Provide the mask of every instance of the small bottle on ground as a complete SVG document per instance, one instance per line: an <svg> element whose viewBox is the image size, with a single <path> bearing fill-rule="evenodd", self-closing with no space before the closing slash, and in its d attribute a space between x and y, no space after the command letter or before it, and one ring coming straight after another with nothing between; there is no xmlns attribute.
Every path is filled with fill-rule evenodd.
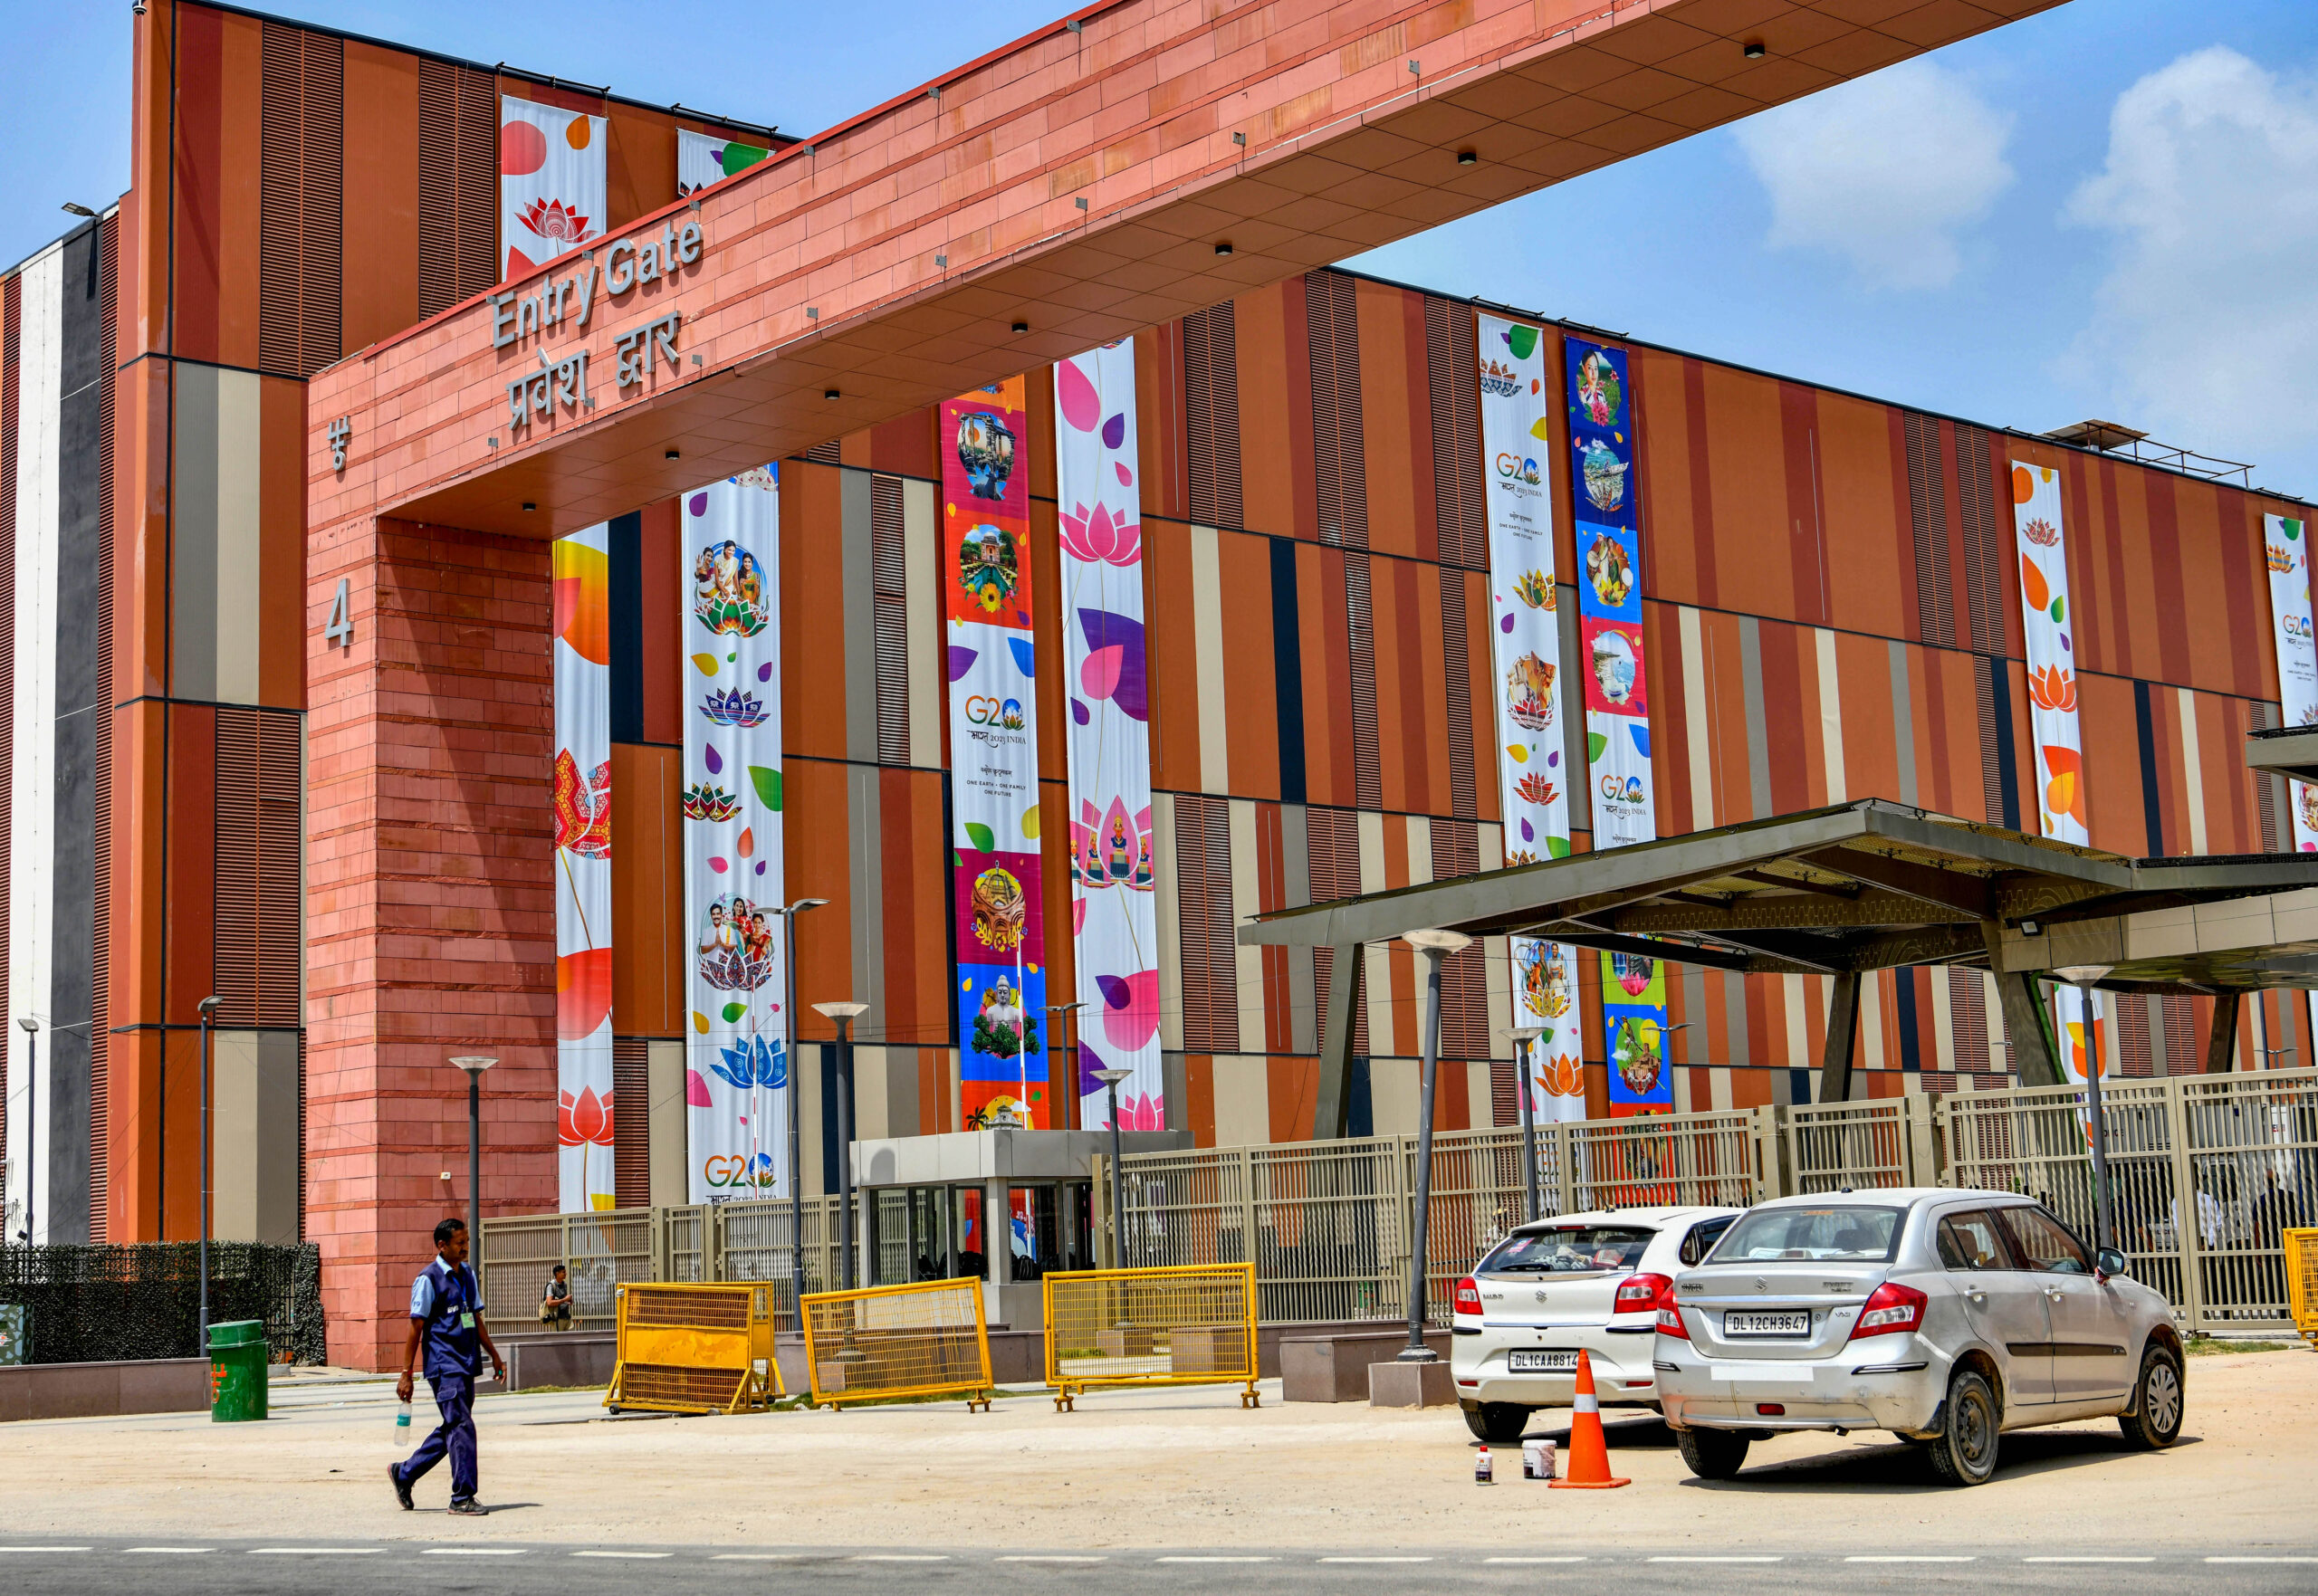
<svg viewBox="0 0 2318 1596"><path fill-rule="evenodd" d="M1477 1449L1474 1467L1474 1477L1477 1485L1486 1486L1493 1484L1493 1463L1490 1450L1487 1444L1482 1444Z"/></svg>

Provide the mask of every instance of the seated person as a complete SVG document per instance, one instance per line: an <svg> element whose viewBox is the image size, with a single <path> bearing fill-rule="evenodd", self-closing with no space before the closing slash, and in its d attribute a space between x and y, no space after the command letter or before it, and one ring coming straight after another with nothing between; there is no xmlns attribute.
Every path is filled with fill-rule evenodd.
<svg viewBox="0 0 2318 1596"><path fill-rule="evenodd" d="M540 1322L559 1330L569 1329L571 1320L571 1301L565 1266L560 1264L553 1267L551 1278L539 1307Z"/></svg>

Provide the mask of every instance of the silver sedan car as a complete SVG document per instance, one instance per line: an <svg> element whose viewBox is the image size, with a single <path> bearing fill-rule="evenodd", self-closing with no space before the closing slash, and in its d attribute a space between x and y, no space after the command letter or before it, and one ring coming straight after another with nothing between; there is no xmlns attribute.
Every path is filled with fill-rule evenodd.
<svg viewBox="0 0 2318 1596"><path fill-rule="evenodd" d="M1936 1473L1954 1485L1978 1485L1994 1473L2001 1431L2113 1414L2130 1444L2151 1449L2172 1444L2184 1419L2184 1353L2164 1296L2125 1276L2126 1258L2112 1248L2094 1254L2044 1206L2012 1192L1905 1188L1779 1199L1750 1209L1729 1228L1700 1265L1676 1276L1671 1302L1659 1311L1653 1356L1659 1399L1690 1468L1702 1477L1727 1478L1741 1467L1751 1440L1786 1430L1882 1429L1923 1447Z"/></svg>

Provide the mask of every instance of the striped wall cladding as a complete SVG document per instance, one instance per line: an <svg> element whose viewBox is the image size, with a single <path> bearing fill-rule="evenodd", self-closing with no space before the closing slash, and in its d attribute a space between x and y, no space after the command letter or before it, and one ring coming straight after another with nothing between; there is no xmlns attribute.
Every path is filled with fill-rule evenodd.
<svg viewBox="0 0 2318 1596"><path fill-rule="evenodd" d="M98 615L110 390L105 356L113 295L101 225L91 222L28 261L6 283L6 345L0 367L6 469L0 476L0 565L6 570L7 739L5 834L7 1018L33 1018L39 1031L6 1026L6 1223L12 1235L28 1225L34 1242L88 1240L93 1127L91 1052L97 910L96 741L105 697Z"/></svg>

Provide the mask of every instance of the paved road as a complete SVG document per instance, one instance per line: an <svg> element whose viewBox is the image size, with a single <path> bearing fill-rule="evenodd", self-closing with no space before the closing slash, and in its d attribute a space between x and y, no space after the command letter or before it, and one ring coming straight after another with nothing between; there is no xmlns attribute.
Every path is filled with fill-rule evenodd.
<svg viewBox="0 0 2318 1596"><path fill-rule="evenodd" d="M1468 1554L1282 1552L959 1553L600 1548L293 1540L229 1542L0 1537L0 1589L30 1596L114 1596L126 1587L147 1596L330 1590L333 1596L405 1596L416 1590L578 1596L776 1591L936 1591L1034 1596L1043 1585L1063 1593L1087 1590L1090 1577L1155 1596L1203 1596L1207 1592L1528 1589L1543 1585L1718 1595L1732 1589L1769 1591L1952 1591L1962 1596L1995 1591L2177 1592L2186 1584L2231 1596L2299 1596L2318 1582L2318 1543L2218 1555L2109 1548L1927 1557L1865 1553L1654 1556L1637 1549L1482 1551Z"/></svg>

